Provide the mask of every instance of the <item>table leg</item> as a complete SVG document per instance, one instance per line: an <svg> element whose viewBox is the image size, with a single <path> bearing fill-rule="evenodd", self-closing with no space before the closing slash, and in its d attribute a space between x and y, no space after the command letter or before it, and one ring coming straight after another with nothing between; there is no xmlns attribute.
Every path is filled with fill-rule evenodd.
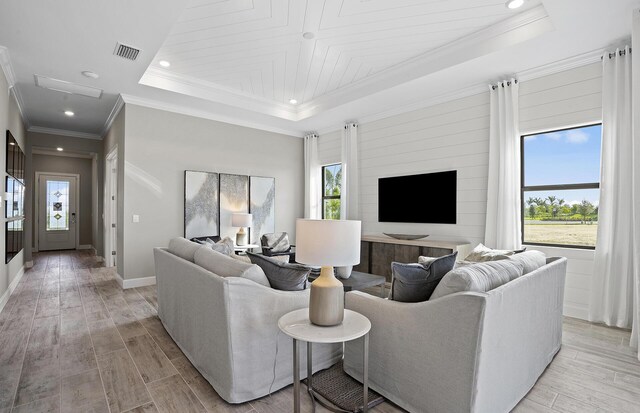
<svg viewBox="0 0 640 413"><path fill-rule="evenodd" d="M312 388L312 342L307 342L307 385L309 390L313 389Z"/></svg>
<svg viewBox="0 0 640 413"><path fill-rule="evenodd" d="M294 413L300 413L300 388L299 365L299 345L298 340L294 338L293 341L293 362L294 394Z"/></svg>
<svg viewBox="0 0 640 413"><path fill-rule="evenodd" d="M369 334L367 333L364 337L363 365L363 392L364 390L363 399L363 408L362 413L367 413L368 407L368 375L369 341Z"/></svg>

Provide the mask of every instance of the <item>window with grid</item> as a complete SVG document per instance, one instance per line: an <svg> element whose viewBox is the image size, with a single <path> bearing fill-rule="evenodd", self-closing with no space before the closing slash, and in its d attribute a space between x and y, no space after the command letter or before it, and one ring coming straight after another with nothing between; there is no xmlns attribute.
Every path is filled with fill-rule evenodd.
<svg viewBox="0 0 640 413"><path fill-rule="evenodd" d="M341 193L342 169L342 165L341 163L322 166L322 186L323 190L322 195L322 218L339 220L341 203L340 199Z"/></svg>
<svg viewBox="0 0 640 413"><path fill-rule="evenodd" d="M522 237L525 244L583 248L595 248L597 235L602 124L586 126L521 136L522 162L521 192L522 204Z"/></svg>

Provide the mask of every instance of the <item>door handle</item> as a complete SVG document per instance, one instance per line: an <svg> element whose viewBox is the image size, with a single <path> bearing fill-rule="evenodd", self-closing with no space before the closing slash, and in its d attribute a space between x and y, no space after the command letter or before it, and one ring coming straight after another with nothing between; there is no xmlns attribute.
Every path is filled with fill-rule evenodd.
<svg viewBox="0 0 640 413"><path fill-rule="evenodd" d="M71 218L71 223L74 224L76 223L76 213L72 213L71 216L72 220Z"/></svg>

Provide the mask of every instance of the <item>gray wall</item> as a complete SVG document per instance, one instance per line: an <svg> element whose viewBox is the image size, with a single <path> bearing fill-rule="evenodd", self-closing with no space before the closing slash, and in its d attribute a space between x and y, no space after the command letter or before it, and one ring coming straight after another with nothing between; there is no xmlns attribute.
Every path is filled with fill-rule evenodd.
<svg viewBox="0 0 640 413"><path fill-rule="evenodd" d="M43 148L50 148L63 147L65 151L89 154L95 154L96 160L95 168L98 175L88 174L92 186L89 192L91 199L91 219L89 227L91 231L91 237L88 243L81 240L81 244L92 244L98 256L103 256L103 230L102 225L103 203L103 183L104 167L103 142L99 140L88 139L34 132L28 132L26 154L27 158L26 167L27 177L29 181L28 188L25 198L25 213L28 219L25 228L25 245L34 245L33 233L34 229L32 220L33 212L34 187L33 180L35 174L32 156L32 147ZM32 254L29 248L25 253L25 260L30 262ZM69 169L69 173L77 173ZM61 158L65 160L74 158Z"/></svg>
<svg viewBox="0 0 640 413"><path fill-rule="evenodd" d="M78 218L79 230L79 245L92 245L93 239L93 229L92 194L93 190L92 179L92 160L85 158L32 154L32 165L33 173L32 178L34 194L32 195L35 201L36 182L35 177L35 172L47 172L76 174L80 175L80 185ZM35 224L32 233L34 241L36 237ZM32 206L32 211L35 211L35 202Z"/></svg>
<svg viewBox="0 0 640 413"><path fill-rule="evenodd" d="M4 197L6 177L6 149L5 138L6 130L10 130L12 134L22 149L25 150L25 128L18 107L14 98L13 94L9 95L8 85L4 73L0 69L0 131L2 138L0 145L0 175L2 178L1 187L2 201L0 209L0 214L2 218L1 228L0 243L0 310L8 298L9 287L24 266L24 252L21 252L15 256L9 264L5 264L5 218Z"/></svg>
<svg viewBox="0 0 640 413"><path fill-rule="evenodd" d="M126 279L154 276L154 270L152 249L157 246L166 246L172 237L183 236L184 170L194 170L276 177L276 231L285 231L295 235L295 219L303 216L304 183L303 140L299 138L198 118L127 104L125 108L126 114L125 140L124 225L124 272L119 273ZM132 223L132 214L140 215L140 223Z"/></svg>
<svg viewBox="0 0 640 413"><path fill-rule="evenodd" d="M118 223L124 223L124 153L125 147L124 143L125 131L125 111L123 107L114 120L111 126L103 139L103 166L107 156L115 148L117 148L117 156L118 160L117 167L117 174L118 178L117 187L117 217ZM124 261L123 257L124 235L124 225L117 225L117 233L116 248L118 252L116 259L117 273L121 275L124 274ZM107 221L103 219L102 223L103 231L109 230L104 227ZM110 253L105 250L105 254ZM106 191L100 191L104 194Z"/></svg>

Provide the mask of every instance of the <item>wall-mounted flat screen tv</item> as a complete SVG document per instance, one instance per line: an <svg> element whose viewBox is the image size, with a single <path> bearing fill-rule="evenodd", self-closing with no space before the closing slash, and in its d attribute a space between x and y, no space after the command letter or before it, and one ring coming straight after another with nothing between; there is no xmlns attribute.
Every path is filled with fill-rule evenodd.
<svg viewBox="0 0 640 413"><path fill-rule="evenodd" d="M378 183L378 222L407 223L456 224L457 178L457 170L442 172L379 178Z"/></svg>

